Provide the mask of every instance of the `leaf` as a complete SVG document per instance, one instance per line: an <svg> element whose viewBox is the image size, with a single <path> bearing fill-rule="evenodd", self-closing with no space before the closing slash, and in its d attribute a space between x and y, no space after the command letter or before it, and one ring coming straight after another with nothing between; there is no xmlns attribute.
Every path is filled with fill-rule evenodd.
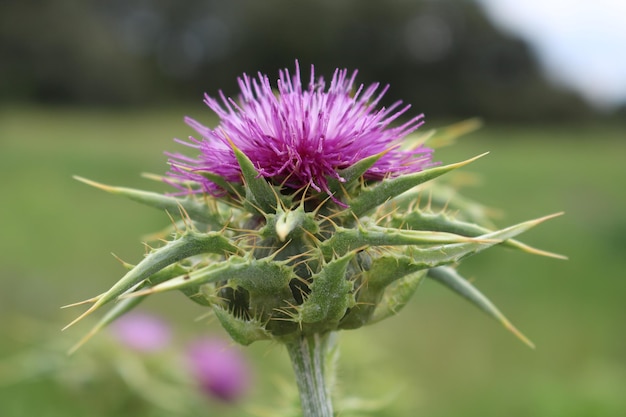
<svg viewBox="0 0 626 417"><path fill-rule="evenodd" d="M423 230L449 233L471 237L476 237L493 232L491 230L472 223L465 222L454 219L442 213L426 213L419 210L415 210L395 219L391 223L397 227L407 228L411 230ZM503 242L503 246L513 248L528 253L560 259L568 259L564 256L534 248L514 239L509 239Z"/></svg>
<svg viewBox="0 0 626 417"><path fill-rule="evenodd" d="M534 349L535 345L512 324L500 311L495 305L468 281L461 276L455 269L448 267L438 267L429 270L427 276L442 284L454 292L466 299L479 308L488 315L496 320L528 346Z"/></svg>
<svg viewBox="0 0 626 417"><path fill-rule="evenodd" d="M380 301L374 310L372 315L367 324L373 324L396 314L403 309L405 305L409 302L426 275L424 269L413 273L408 274L393 282L386 288Z"/></svg>
<svg viewBox="0 0 626 417"><path fill-rule="evenodd" d="M236 342L246 346L256 341L271 339L271 334L265 330L261 322L253 318L249 320L233 316L230 312L217 305L213 305L213 311L221 324L227 332Z"/></svg>
<svg viewBox="0 0 626 417"><path fill-rule="evenodd" d="M245 182L244 186L246 193L246 198L253 207L261 211L261 214L274 213L281 200L278 193L256 169L251 161L242 151L238 149L232 141L228 139L242 172L243 177Z"/></svg>
<svg viewBox="0 0 626 417"><path fill-rule="evenodd" d="M333 260L323 266L320 272L312 276L311 292L302 304L298 309L301 319L303 323L311 323L326 322L323 324L330 324L332 328L344 315L352 300L352 283L346 279L346 270L349 263L355 256L356 252L350 252L344 256Z"/></svg>
<svg viewBox="0 0 626 417"><path fill-rule="evenodd" d="M365 189L356 197L347 203L350 207L345 211L344 220L351 223L352 219L360 217L387 201L418 185L466 165L487 154L485 153L458 163L432 168L412 174L404 175L382 181L371 187Z"/></svg>
<svg viewBox="0 0 626 417"><path fill-rule="evenodd" d="M345 181L340 181L335 178L327 178L329 192L330 190L333 195L340 192L351 185L357 180L383 156L390 150L387 150L382 152L360 160L356 163L347 168L338 171L337 174Z"/></svg>
<svg viewBox="0 0 626 417"><path fill-rule="evenodd" d="M424 276L424 270L428 267L408 256L400 255L380 256L373 260L368 270L363 272L361 282L357 291L356 304L341 321L340 327L346 329L354 329L370 323L377 310L379 316L376 320L382 320L383 316L391 316L393 310L397 308L396 312L409 300Z"/></svg>
<svg viewBox="0 0 626 417"><path fill-rule="evenodd" d="M283 262L273 261L269 258L248 260L237 256L231 256L228 260L217 262L184 275L176 277L158 285L136 292L125 294L122 298L141 296L175 290L182 290L186 288L194 288L201 285L223 281L230 281L229 285L235 287L239 286L250 292L251 298L275 298L281 301L291 298L288 292L290 279L295 278L293 270Z"/></svg>
<svg viewBox="0 0 626 417"><path fill-rule="evenodd" d="M292 268L285 263L266 258L258 260L232 256L226 261L218 262L144 290L126 294L122 298L136 297L175 290L183 290L211 283L226 282L227 286L234 288L240 287L249 293L249 315L259 320L267 320L272 318L273 313L296 303L293 297L289 284L296 276ZM275 329L282 327L282 323L275 322L271 327ZM293 322L287 325L292 326Z"/></svg>
<svg viewBox="0 0 626 417"><path fill-rule="evenodd" d="M152 251L135 267L126 274L106 292L100 296L94 304L85 312L65 327L63 331L102 306L112 301L130 289L164 268L181 260L196 255L204 253L214 253L219 254L236 253L240 250L235 246L220 232L199 233L189 230L178 239L168 242L162 247Z"/></svg>
<svg viewBox="0 0 626 417"><path fill-rule="evenodd" d="M193 172L205 178L214 183L226 191L230 191L239 196L243 190L241 184L233 182L228 182L222 177L216 174L210 172L197 170Z"/></svg>
<svg viewBox="0 0 626 417"><path fill-rule="evenodd" d="M122 300L114 305L100 321L76 344L67 353L72 354L98 333L120 317L133 309L145 299L145 297L136 297ZM140 290L144 287L160 283L179 275L184 272L184 268L178 264L174 264L150 276L148 280L143 281L136 289Z"/></svg>
<svg viewBox="0 0 626 417"><path fill-rule="evenodd" d="M366 227L350 228L337 227L332 236L319 245L325 259L331 259L333 255L342 256L349 252L363 247L382 246L416 245L448 243L477 242L481 238L471 238L449 233L389 228L370 225Z"/></svg>
<svg viewBox="0 0 626 417"><path fill-rule="evenodd" d="M215 211L210 210L204 202L192 197L180 198L157 193L123 187L110 186L86 179L78 176L74 176L75 179L89 185L113 194L121 195L129 199L154 208L164 210L173 215L179 212L181 207L185 211L192 220L204 223L210 225L216 229L221 229L224 222L219 213Z"/></svg>
<svg viewBox="0 0 626 417"><path fill-rule="evenodd" d="M501 230L481 235L467 240L461 243L453 243L420 247L415 245L427 243L428 235L436 236L439 234L435 232L405 231L412 233L404 235L392 233L388 235L375 233L371 235L355 229L341 229L330 238L321 244L320 248L325 257L333 255L340 256L352 250L374 246L405 245L411 245L406 250L406 255L411 257L414 262L429 268L458 262L467 257L514 237L545 221L561 214L561 212L551 215L517 224ZM457 236L455 235L443 234L449 236ZM456 237L460 240L464 237Z"/></svg>

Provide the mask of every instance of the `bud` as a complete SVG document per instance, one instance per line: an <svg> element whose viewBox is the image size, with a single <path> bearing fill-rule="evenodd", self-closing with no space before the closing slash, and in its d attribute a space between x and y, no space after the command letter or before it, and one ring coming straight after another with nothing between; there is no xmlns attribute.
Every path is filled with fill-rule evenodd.
<svg viewBox="0 0 626 417"><path fill-rule="evenodd" d="M193 341L188 348L186 356L189 369L197 382L202 392L207 395L225 402L235 402L245 395L250 385L251 372L242 354L236 349L223 340L215 338L204 338Z"/></svg>
<svg viewBox="0 0 626 417"><path fill-rule="evenodd" d="M169 344L171 340L171 331L169 327L161 318L149 314L133 312L122 317L112 325L111 331L115 338L124 345L134 350L141 352L154 352L166 348Z"/></svg>
<svg viewBox="0 0 626 417"><path fill-rule="evenodd" d="M444 136L412 134L424 123L421 113L396 127L391 124L411 108L397 102L386 108L376 108L388 87L354 85L356 74L337 69L327 89L322 77L316 79L312 68L309 84L303 84L298 66L294 75L282 70L276 92L267 76L260 74L256 80L244 75L239 81L242 92L239 102L221 96L221 103L207 95L205 102L221 119L215 130L187 117L186 122L201 136L180 142L196 150L196 157L169 153L171 170L164 180L178 189L178 195L166 195L81 181L164 211L172 218L171 238L148 251L147 255L106 292L85 302L93 305L75 321L114 301L119 301L82 341L130 310L148 296L167 291L180 291L191 300L211 309L234 341L246 345L258 340L272 340L285 344L294 365L304 416L328 417L333 414L323 370L334 332L379 322L401 311L424 280L433 279L480 308L529 345L533 346L483 294L453 268L466 258L500 244L533 254L563 258L516 241L518 235L556 215L547 216L498 230L488 220L488 210L432 181L472 163L485 154L461 162L442 166L432 160L433 151L426 143L450 143L454 132L465 132L472 123L444 130ZM189 349L189 362L203 390L225 401L235 401L247 389L248 372L240 357L221 342L203 339Z"/></svg>
<svg viewBox="0 0 626 417"><path fill-rule="evenodd" d="M171 169L164 181L176 187L181 195L165 195L83 181L104 190L168 212L173 221L170 240L153 249L106 292L87 301L93 304L80 318L116 300L120 301L89 336L138 304L144 297L166 291L180 291L193 301L210 308L233 339L242 344L268 339L283 342L344 329L354 329L395 315L406 304L425 278L436 280L474 304L526 341L491 302L453 269L467 257L501 244L525 252L560 257L528 246L514 239L520 234L554 216L548 216L497 230L486 221L488 212L480 205L452 193L432 181L476 161L480 156L444 166L432 161L433 149L426 147L427 139L437 144L437 134L415 135L401 142L424 123L421 114L394 128L390 124L410 108L398 102L385 109L375 109L387 88L376 94L378 83L368 87L354 85L355 75L339 69L333 76L329 88L312 73L308 86L303 85L298 67L293 77L285 69L275 92L266 76L240 79L241 103L222 97L221 103L207 95L206 104L220 117L220 124L213 130L189 118L185 120L200 136L183 143L200 152L194 157L170 153ZM446 130L444 143L451 141L451 132L468 130L466 125Z"/></svg>

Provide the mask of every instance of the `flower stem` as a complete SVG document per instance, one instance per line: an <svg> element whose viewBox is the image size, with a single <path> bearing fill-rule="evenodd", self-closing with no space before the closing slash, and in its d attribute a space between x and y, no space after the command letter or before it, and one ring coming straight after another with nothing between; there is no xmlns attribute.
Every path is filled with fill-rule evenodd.
<svg viewBox="0 0 626 417"><path fill-rule="evenodd" d="M303 417L333 417L333 410L326 379L326 361L332 344L330 334L315 334L299 337L286 343L287 348L293 367L300 396Z"/></svg>

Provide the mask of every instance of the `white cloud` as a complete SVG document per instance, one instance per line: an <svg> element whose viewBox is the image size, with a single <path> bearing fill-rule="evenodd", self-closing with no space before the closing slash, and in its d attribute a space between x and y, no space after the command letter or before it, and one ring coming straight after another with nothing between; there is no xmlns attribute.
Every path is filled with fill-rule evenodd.
<svg viewBox="0 0 626 417"><path fill-rule="evenodd" d="M548 75L556 82L575 89L596 105L606 107L626 102L626 0L523 0L480 0L488 14L498 26L528 41L536 53Z"/></svg>

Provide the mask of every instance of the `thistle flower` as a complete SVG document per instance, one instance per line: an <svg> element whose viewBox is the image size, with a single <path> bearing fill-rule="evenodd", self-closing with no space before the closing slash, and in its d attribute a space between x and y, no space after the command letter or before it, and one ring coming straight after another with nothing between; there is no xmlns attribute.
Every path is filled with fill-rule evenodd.
<svg viewBox="0 0 626 417"><path fill-rule="evenodd" d="M198 150L199 154L195 159L179 154L170 154L171 178L178 180L190 180L201 185L194 191L215 194L219 186L201 174L206 173L217 175L231 182L241 181L241 170L233 150L233 145L249 158L260 176L267 178L271 183L297 189L308 187L331 194L328 185L328 178L345 181L338 172L368 157L387 152L363 174L363 178L377 180L406 173L419 171L431 165L432 150L420 145L410 150L400 148L401 139L423 124L423 113L396 127L390 125L411 107L398 101L387 108L377 108L389 86L379 89L379 84L373 84L368 87L355 85L356 71L349 75L347 70L336 70L327 89L323 77L316 78L312 65L308 86L303 86L297 62L293 78L287 69L281 71L275 93L268 77L260 72L255 80L246 75L238 80L241 91L239 103L220 92L221 103L206 94L205 103L221 119L216 129L211 129L190 118L185 122L198 132L200 139L190 137L188 142L180 142Z"/></svg>
<svg viewBox="0 0 626 417"><path fill-rule="evenodd" d="M111 330L116 339L129 348L142 352L152 352L160 350L166 347L171 342L171 331L168 325L160 318L154 315L133 312L122 317L112 325Z"/></svg>
<svg viewBox="0 0 626 417"><path fill-rule="evenodd" d="M249 389L250 381L250 369L240 352L223 340L215 338L201 338L192 342L187 351L188 364L191 372L199 384L200 388L204 394L225 402L234 402L241 398Z"/></svg>
<svg viewBox="0 0 626 417"><path fill-rule="evenodd" d="M85 302L93 305L74 322L105 305L118 301L83 341L131 309L148 296L167 291L180 291L193 301L209 308L234 341L246 345L263 339L285 344L295 372L304 416L329 417L333 415L325 374L326 364L337 330L356 329L382 320L399 313L426 278L437 281L483 310L532 347L530 343L479 290L453 268L468 257L501 244L525 252L563 258L528 246L514 238L555 215L543 217L494 231L482 206L449 192L449 188L425 183L475 161L478 157L454 164L433 167L432 150L423 146L424 136L413 141L414 147L401 146L400 140L423 124L421 114L394 128L392 124L410 108L398 102L387 108L377 108L387 87L378 92L378 84L354 88L356 74L337 69L328 88L312 71L308 87L303 88L298 67L292 78L287 70L281 71L275 94L267 77L261 74L253 80L246 76L239 80L241 95L238 102L221 95L221 103L207 96L205 102L220 118L219 126L212 130L189 118L186 122L202 136L183 143L200 152L195 158L177 154L170 155L169 182L190 194L184 197L104 185L81 179L88 184L168 212L173 220L171 239L150 250L137 265L127 264L129 271L106 292ZM444 143L464 129L463 124L444 132ZM202 382L210 389L213 379ZM191 356L204 358L204 352Z"/></svg>

